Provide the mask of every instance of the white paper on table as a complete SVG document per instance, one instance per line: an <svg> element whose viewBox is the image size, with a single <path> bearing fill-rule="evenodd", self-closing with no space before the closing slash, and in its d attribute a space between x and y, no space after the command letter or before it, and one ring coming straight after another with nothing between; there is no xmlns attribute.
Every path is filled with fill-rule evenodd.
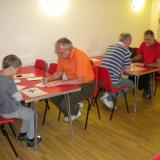
<svg viewBox="0 0 160 160"><path fill-rule="evenodd" d="M28 78L26 79L30 81L35 80L42 80L43 77L30 77L32 78Z"/></svg>
<svg viewBox="0 0 160 160"><path fill-rule="evenodd" d="M21 90L22 93L30 97L35 97L45 95L48 93L38 88L34 87L32 88Z"/></svg>
<svg viewBox="0 0 160 160"><path fill-rule="evenodd" d="M21 91L22 89L26 88L26 86L20 85L16 85L17 89Z"/></svg>
<svg viewBox="0 0 160 160"><path fill-rule="evenodd" d="M15 84L16 83L20 83L21 81L18 79L14 79Z"/></svg>
<svg viewBox="0 0 160 160"><path fill-rule="evenodd" d="M41 82L39 83L38 83L35 85L34 86L43 88L44 86L42 82Z"/></svg>
<svg viewBox="0 0 160 160"><path fill-rule="evenodd" d="M140 67L134 66L133 65L130 69L130 71L141 71L145 69Z"/></svg>
<svg viewBox="0 0 160 160"><path fill-rule="evenodd" d="M35 77L34 73L30 73L26 74L18 74L14 76L15 79L24 78L30 78Z"/></svg>
<svg viewBox="0 0 160 160"><path fill-rule="evenodd" d="M99 62L101 60L94 58L90 58L90 60L92 60L94 62Z"/></svg>

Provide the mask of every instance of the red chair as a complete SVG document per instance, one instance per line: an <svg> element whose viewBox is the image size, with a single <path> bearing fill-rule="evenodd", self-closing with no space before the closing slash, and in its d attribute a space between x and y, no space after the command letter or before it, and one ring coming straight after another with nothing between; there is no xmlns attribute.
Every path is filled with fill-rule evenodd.
<svg viewBox="0 0 160 160"><path fill-rule="evenodd" d="M57 64L56 63L52 63L49 65L48 72L48 73L53 74L56 72L57 68ZM49 99L45 99L46 107L45 108L43 120L43 126L45 123L46 115L47 111L50 107L49 106Z"/></svg>
<svg viewBox="0 0 160 160"><path fill-rule="evenodd" d="M115 108L116 103L117 101L118 95L121 91L123 93L125 100L127 112L129 113L128 103L127 102L126 93L123 91L128 87L124 86L119 88L114 88L112 85L112 83L110 77L109 72L107 68L104 68L99 66L98 69L99 87L102 89L104 89L114 94L113 98L114 104L111 114L110 119L111 121Z"/></svg>
<svg viewBox="0 0 160 160"><path fill-rule="evenodd" d="M91 107L93 107L96 103L96 106L99 118L100 120L100 114L98 105L97 98L99 93L98 80L98 67L97 66L93 66L93 72L94 70L96 84L95 89L93 93L90 97L87 98L88 104L87 115L86 116L85 129L87 129L88 120L89 114Z"/></svg>
<svg viewBox="0 0 160 160"><path fill-rule="evenodd" d="M37 59L35 62L35 63L34 67L44 71L46 72L47 70L48 65L45 61L41 59Z"/></svg>
<svg viewBox="0 0 160 160"><path fill-rule="evenodd" d="M57 64L56 63L52 63L49 65L48 72L48 73L53 74L56 72L57 68Z"/></svg>
<svg viewBox="0 0 160 160"><path fill-rule="evenodd" d="M13 128L12 127L11 123L15 122L17 120L13 118L9 119L6 119L1 116L0 117L0 128L3 134L7 139L12 149L15 154L16 157L18 157L18 155L15 149L15 147L14 147L12 142L8 135L8 134L5 128L5 124L9 124L10 127L15 137L16 137L16 135Z"/></svg>

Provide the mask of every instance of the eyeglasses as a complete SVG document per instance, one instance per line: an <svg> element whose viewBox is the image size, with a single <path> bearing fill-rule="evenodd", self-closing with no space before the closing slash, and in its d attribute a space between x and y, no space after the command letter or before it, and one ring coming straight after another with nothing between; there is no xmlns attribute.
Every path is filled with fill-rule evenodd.
<svg viewBox="0 0 160 160"><path fill-rule="evenodd" d="M66 49L61 52L57 51L57 49L55 49L55 53L61 55L63 54L71 48L68 48Z"/></svg>

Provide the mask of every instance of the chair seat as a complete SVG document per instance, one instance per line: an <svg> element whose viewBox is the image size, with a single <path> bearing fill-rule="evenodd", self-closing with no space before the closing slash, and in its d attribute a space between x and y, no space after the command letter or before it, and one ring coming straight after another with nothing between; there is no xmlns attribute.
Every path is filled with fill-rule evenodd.
<svg viewBox="0 0 160 160"><path fill-rule="evenodd" d="M124 86L120 88L112 88L112 93L116 93L115 94L120 92L128 88L125 86Z"/></svg>
<svg viewBox="0 0 160 160"><path fill-rule="evenodd" d="M0 125L9 123L17 121L15 120L17 119L13 118L7 119L2 117L1 115L0 117Z"/></svg>

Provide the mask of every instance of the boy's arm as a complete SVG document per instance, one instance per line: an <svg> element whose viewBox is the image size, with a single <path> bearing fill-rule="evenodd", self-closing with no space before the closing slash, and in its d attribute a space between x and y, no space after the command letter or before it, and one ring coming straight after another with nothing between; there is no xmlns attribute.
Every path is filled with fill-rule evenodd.
<svg viewBox="0 0 160 160"><path fill-rule="evenodd" d="M19 102L23 100L23 98L21 92L18 91L16 92L11 96L18 102Z"/></svg>

